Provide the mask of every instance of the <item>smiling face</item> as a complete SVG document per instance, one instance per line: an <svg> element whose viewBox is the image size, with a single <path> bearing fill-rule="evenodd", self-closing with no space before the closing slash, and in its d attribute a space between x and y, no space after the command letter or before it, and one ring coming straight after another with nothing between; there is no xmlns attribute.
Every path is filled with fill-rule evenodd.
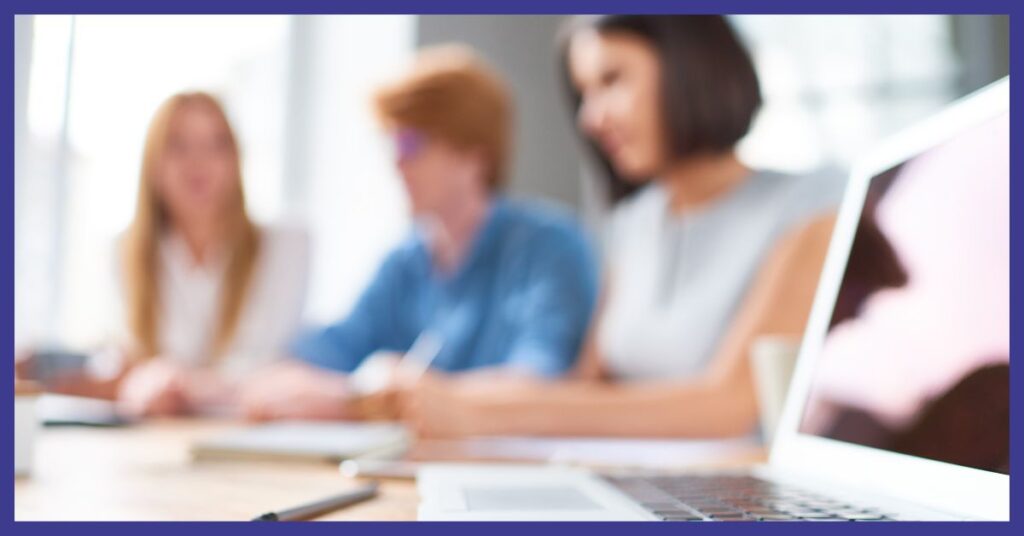
<svg viewBox="0 0 1024 536"><path fill-rule="evenodd" d="M167 143L159 163L154 185L156 193L172 220L179 222L199 219L208 221L217 217L225 211L232 199L238 184L238 161L230 132L222 117L212 108L198 102L184 105L175 115L170 122Z"/></svg>
<svg viewBox="0 0 1024 536"><path fill-rule="evenodd" d="M598 145L619 175L626 179L637 182L648 179L661 172L667 164L668 156L665 124L662 111L661 66L656 49L644 39L624 33L601 33L590 30L577 33L569 42L568 59L571 81L580 98L577 120L579 128Z"/></svg>

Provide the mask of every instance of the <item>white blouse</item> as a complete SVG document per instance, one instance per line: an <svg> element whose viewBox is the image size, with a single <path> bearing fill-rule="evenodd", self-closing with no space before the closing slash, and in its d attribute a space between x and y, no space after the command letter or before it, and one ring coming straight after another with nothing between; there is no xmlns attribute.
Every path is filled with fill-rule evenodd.
<svg viewBox="0 0 1024 536"><path fill-rule="evenodd" d="M309 255L309 241L306 232L296 228L264 226L260 228L262 241L258 259L233 337L227 345L224 355L217 360L217 367L227 375L243 374L259 364L283 355L287 344L298 328L305 301ZM169 232L160 241L158 255L161 263L160 286L160 306L157 329L162 356L192 365L208 364L208 355L219 320L221 296L227 264L226 255L221 255L202 265L197 265L182 237Z"/></svg>
<svg viewBox="0 0 1024 536"><path fill-rule="evenodd" d="M605 235L605 263L609 276L606 299L597 338L605 364L611 374L621 379L665 379L691 376L701 372L715 354L766 255L784 234L838 204L845 182L837 175L795 176L760 171L713 204L678 215L670 212L668 193L656 182L619 204L612 213Z"/></svg>

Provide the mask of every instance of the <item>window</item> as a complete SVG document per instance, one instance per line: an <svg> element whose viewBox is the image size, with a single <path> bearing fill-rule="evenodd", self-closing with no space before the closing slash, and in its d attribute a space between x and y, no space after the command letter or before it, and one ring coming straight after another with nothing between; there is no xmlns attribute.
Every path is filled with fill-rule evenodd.
<svg viewBox="0 0 1024 536"><path fill-rule="evenodd" d="M77 16L21 16L16 23L31 27L30 47L19 44L15 61L29 63L27 86L25 125L19 126L19 160L16 183L16 344L45 340L76 345L93 343L113 309L114 242L132 216L145 131L156 107L174 92L201 89L221 97L240 140L247 198L252 215L265 223L289 218L309 227L316 248L329 254L314 255L309 310L318 321L344 310L405 226L404 198L381 139L368 134L376 131L362 99L374 80L405 60L412 50L412 16L332 17L272 16Z"/></svg>
<svg viewBox="0 0 1024 536"><path fill-rule="evenodd" d="M761 82L765 103L753 129L740 148L745 159L754 165L794 172L808 171L824 164L846 166L884 136L910 124L956 97L957 66L949 15L816 15L782 16L744 15L730 18L750 48Z"/></svg>

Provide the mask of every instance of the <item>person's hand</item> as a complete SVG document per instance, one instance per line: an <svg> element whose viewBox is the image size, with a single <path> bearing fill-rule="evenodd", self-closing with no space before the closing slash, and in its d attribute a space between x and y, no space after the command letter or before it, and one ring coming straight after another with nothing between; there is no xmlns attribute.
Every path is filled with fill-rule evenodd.
<svg viewBox="0 0 1024 536"><path fill-rule="evenodd" d="M429 371L413 383L406 383L400 394L400 403L403 419L418 436L428 438L454 438L478 435L490 435L507 429L507 414L504 410L508 405L542 396L545 383L533 376L514 370L496 368L450 375Z"/></svg>
<svg viewBox="0 0 1024 536"><path fill-rule="evenodd" d="M386 420L393 421L401 418L401 403L406 397L406 393L414 386L420 375L418 367L410 367L401 354L393 353L378 353L367 360L347 379L352 395L352 409L361 419L372 420Z"/></svg>
<svg viewBox="0 0 1024 536"><path fill-rule="evenodd" d="M287 360L272 365L250 377L241 388L239 397L240 409L245 417L254 420L312 419L320 420L347 419L357 417L350 403L351 399L344 375L311 366L295 360Z"/></svg>
<svg viewBox="0 0 1024 536"><path fill-rule="evenodd" d="M190 370L182 386L182 394L191 413L206 415L218 415L225 411L230 412L234 410L237 396L237 385L228 379L214 367L202 367Z"/></svg>
<svg viewBox="0 0 1024 536"><path fill-rule="evenodd" d="M402 419L417 436L427 438L450 438L463 437L481 432L480 415L475 399L472 395L473 388L454 378L434 372L427 372L413 384L405 385L399 396Z"/></svg>
<svg viewBox="0 0 1024 536"><path fill-rule="evenodd" d="M120 382L117 398L118 409L130 417L145 417L179 415L186 412L188 408L184 392L189 372L187 368L166 358L154 358L133 367Z"/></svg>

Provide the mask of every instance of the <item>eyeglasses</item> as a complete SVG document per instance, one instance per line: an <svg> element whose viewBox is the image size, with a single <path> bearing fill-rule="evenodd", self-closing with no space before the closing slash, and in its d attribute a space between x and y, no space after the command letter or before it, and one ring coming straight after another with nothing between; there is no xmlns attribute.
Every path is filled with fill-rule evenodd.
<svg viewBox="0 0 1024 536"><path fill-rule="evenodd" d="M427 139L421 132L413 129L404 128L398 130L394 136L394 141L395 155L398 161L405 160L414 156L426 145Z"/></svg>

